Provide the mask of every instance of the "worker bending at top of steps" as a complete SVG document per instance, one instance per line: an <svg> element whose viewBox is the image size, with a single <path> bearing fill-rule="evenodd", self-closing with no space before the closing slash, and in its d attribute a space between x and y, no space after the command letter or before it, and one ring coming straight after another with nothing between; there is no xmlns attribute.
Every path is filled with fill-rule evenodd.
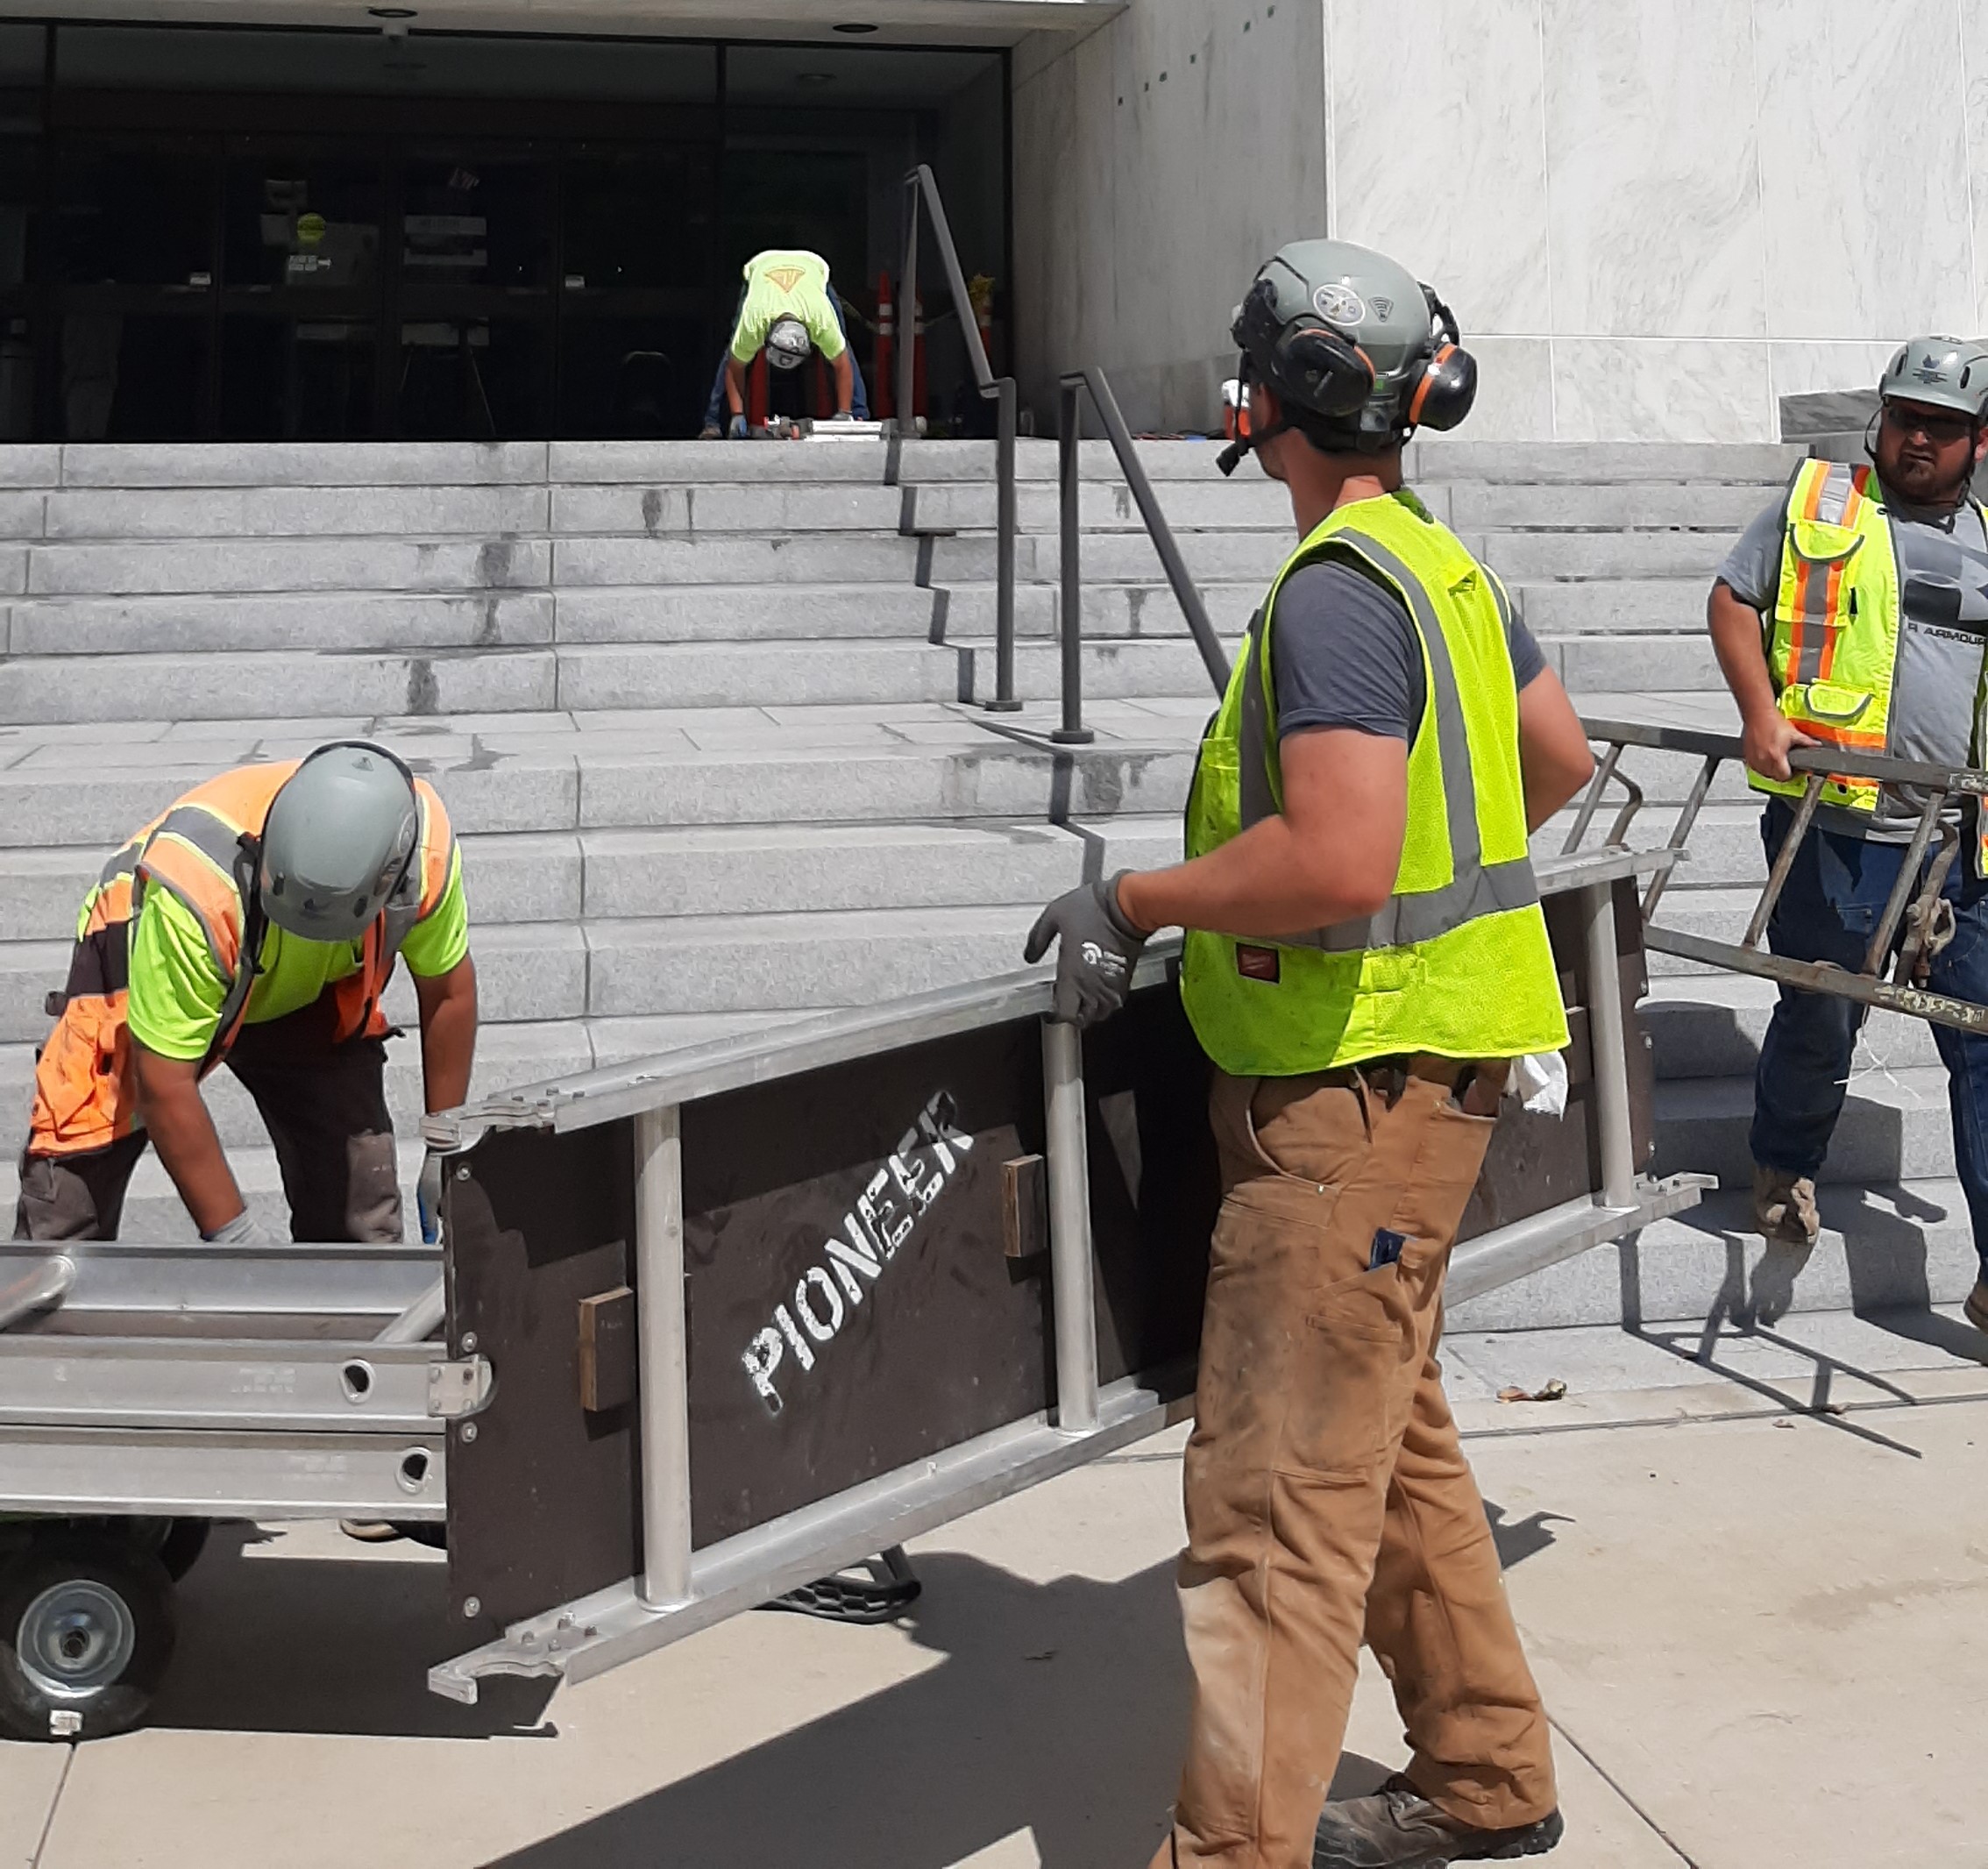
<svg viewBox="0 0 1988 1869"><path fill-rule="evenodd" d="M384 1080L387 1026L380 1004L397 957L406 959L418 998L426 1109L456 1107L468 1092L477 1027L477 996L458 850L439 796L387 749L345 741L321 747L302 761L243 765L188 792L112 856L82 905L66 989L49 997L56 1027L38 1056L30 1136L21 1164L15 1238L55 1241L115 1239L129 1180L149 1139L206 1241L259 1245L269 1236L250 1215L200 1091L202 1078L224 1061L250 1092L274 1145L295 1239L310 1242L399 1240L402 1201ZM430 1154L417 1185L422 1238L437 1239L441 1157Z"/></svg>
<svg viewBox="0 0 1988 1869"><path fill-rule="evenodd" d="M1983 655L1988 635L1988 524L1970 484L1988 448L1988 347L1948 337L1913 338L1885 370L1866 443L1871 465L1804 461L1781 497L1756 517L1722 567L1708 600L1709 631L1739 712L1750 784L1769 795L1761 826L1770 866L1783 847L1807 776L1790 771L1789 750L1811 745L1846 747L1960 770L1988 762ZM1820 1233L1815 1183L1842 1106L1864 1006L1843 998L1782 987L1758 1056L1752 1132L1755 1225L1768 1240L1807 1247ZM1830 778L1767 928L1774 954L1858 970L1906 857L1925 797L1857 778ZM1988 817L1956 802L1949 826L1966 847L1948 869L1925 981L1934 991L1988 1003ZM1988 1332L1988 1037L1933 1026L1949 1077L1956 1160L1983 1267L1965 1315Z"/></svg>
<svg viewBox="0 0 1988 1869"><path fill-rule="evenodd" d="M700 439L746 438L749 431L747 373L762 352L769 365L770 394L778 377L798 381L794 375L817 352L833 373L835 419L870 420L865 386L847 338L846 316L839 296L831 286L828 262L810 251L775 249L756 253L744 266L744 284L729 343L713 386ZM728 411L728 424L721 430L721 418Z"/></svg>
<svg viewBox="0 0 1988 1869"><path fill-rule="evenodd" d="M1290 245L1262 268L1234 319L1251 421L1224 465L1250 450L1289 492L1298 541L1248 631L1221 707L1203 738L1188 807L1186 863L1079 887L1048 906L1028 941L1031 961L1059 942L1054 1016L1084 1026L1118 1009L1147 938L1168 925L1188 930L1181 979L1186 1013L1215 1070L1210 1105L1225 1193L1211 1245L1178 1584L1195 1688L1189 1751L1171 1830L1154 1869L1383 1869L1542 1853L1561 1836L1548 1724L1505 1599L1497 1551L1442 1387L1436 1355L1447 1259L1516 1058L1566 1047L1568 1031L1527 838L1587 781L1593 763L1580 721L1494 575L1402 486L1402 445L1416 426L1452 429L1471 409L1477 375L1445 307L1394 260L1340 241ZM1339 1757L1364 1636L1391 1679L1415 1758L1374 1796L1324 1803Z"/></svg>

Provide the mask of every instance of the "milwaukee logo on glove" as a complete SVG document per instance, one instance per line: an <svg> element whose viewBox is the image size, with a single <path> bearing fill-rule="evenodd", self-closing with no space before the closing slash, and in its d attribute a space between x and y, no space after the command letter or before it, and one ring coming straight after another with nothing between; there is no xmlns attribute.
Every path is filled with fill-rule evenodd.
<svg viewBox="0 0 1988 1869"><path fill-rule="evenodd" d="M800 1373L813 1372L821 1350L834 1340L886 1266L911 1240L919 1222L945 1190L975 1143L956 1127L956 1107L948 1091L934 1095L843 1219L841 1234L824 1242L825 1262L809 1267L794 1287L791 1301L776 1305L770 1324L756 1334L740 1359L752 1385L771 1415L780 1414L785 1404L774 1380L790 1349Z"/></svg>

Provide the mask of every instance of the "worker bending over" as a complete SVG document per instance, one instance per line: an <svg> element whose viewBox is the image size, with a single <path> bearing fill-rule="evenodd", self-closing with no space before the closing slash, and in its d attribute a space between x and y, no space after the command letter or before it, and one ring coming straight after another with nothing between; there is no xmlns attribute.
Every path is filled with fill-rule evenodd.
<svg viewBox="0 0 1988 1869"><path fill-rule="evenodd" d="M817 351L833 372L836 418L870 419L863 381L847 339L845 315L838 295L831 288L829 266L820 255L803 250L770 250L756 255L744 267L744 285L732 336L714 381L700 438L720 438L721 415L728 411L729 422L723 432L736 440L747 437L747 372L763 351L770 370L785 374L799 371Z"/></svg>
<svg viewBox="0 0 1988 1869"><path fill-rule="evenodd" d="M114 854L83 903L66 990L49 999L58 1022L38 1059L30 1138L22 1161L15 1238L49 1240L115 1239L128 1183L149 1139L205 1240L261 1244L199 1090L202 1078L224 1060L251 1094L274 1144L295 1238L309 1241L392 1241L401 1238L401 1195L384 1080L386 1021L380 1006L397 956L406 958L419 1002L426 1108L459 1105L468 1091L478 1019L460 860L440 798L389 750L356 741L323 746L304 760L238 767L192 790ZM422 1236L436 1239L441 1157L430 1155L418 1186Z"/></svg>
<svg viewBox="0 0 1988 1869"><path fill-rule="evenodd" d="M1983 764L1984 646L1988 632L1988 527L1970 481L1988 450L1988 348L1948 337L1912 339L1885 369L1866 444L1871 465L1807 460L1795 472L1786 494L1757 516L1721 569L1708 603L1709 630L1739 712L1750 785L1769 794L1761 828L1770 865L1783 849L1807 776L1790 772L1788 750L1803 745L1843 746L1957 769ZM1840 1113L1864 1007L1844 998L1782 987L1758 1056L1751 1141L1756 1225L1767 1239L1807 1246L1820 1233L1814 1185ZM1768 942L1776 955L1857 970L1904 863L1925 799L1908 789L1831 778L1769 922ZM1988 1037L1933 1026L1948 1072L1956 1166L1983 1269L1965 1310L1975 1326L1988 1332ZM1967 848L1946 872L1943 897L1954 913L1953 937L1924 963L1931 990L1975 1002L1988 1001L1988 821L1955 806L1950 823Z"/></svg>
<svg viewBox="0 0 1988 1869"><path fill-rule="evenodd" d="M1527 839L1587 778L1593 764L1580 721L1495 578L1402 484L1402 445L1416 426L1453 428L1473 401L1476 373L1441 302L1385 256L1334 240L1284 247L1260 272L1234 319L1251 422L1231 459L1251 449L1289 492L1299 540L1253 624L1201 752L1188 807L1186 863L1081 887L1048 906L1028 942L1031 960L1059 940L1055 1016L1085 1025L1118 1008L1146 939L1170 924L1188 929L1181 984L1189 1020L1215 1067L1211 1108L1225 1193L1211 1247L1178 1583L1195 1688L1188 1757L1161 1869L1375 1869L1541 1853L1561 1837L1548 1726L1504 1596L1498 1553L1443 1389L1436 1355L1445 1267L1515 1058L1566 1047L1568 1032ZM1321 1807L1338 1760L1364 1634L1392 1680L1414 1760L1375 1795Z"/></svg>

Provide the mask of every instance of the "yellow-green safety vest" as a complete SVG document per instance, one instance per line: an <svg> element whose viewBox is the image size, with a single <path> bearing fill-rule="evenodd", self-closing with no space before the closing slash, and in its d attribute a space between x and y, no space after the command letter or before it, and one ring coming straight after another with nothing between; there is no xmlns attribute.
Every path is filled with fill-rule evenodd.
<svg viewBox="0 0 1988 1869"><path fill-rule="evenodd" d="M1891 753L1891 709L1900 633L1900 585L1896 549L1881 483L1870 466L1811 459L1800 465L1789 483L1779 577L1771 615L1764 621L1764 648L1781 714L1823 744L1879 754ZM1881 787L1875 780L1838 774L1825 780L1820 802L1855 812L1874 814ZM1776 782L1749 770L1749 783L1762 792L1800 797L1806 790L1807 774ZM1976 874L1988 877L1988 811L1973 812ZM1988 688L1977 696L1977 723L1988 709ZM1975 757L1983 757L1979 724Z"/></svg>
<svg viewBox="0 0 1988 1869"><path fill-rule="evenodd" d="M1780 576L1764 645L1781 713L1824 744L1881 754L1888 749L1892 694L1899 636L1899 584L1895 549L1879 486L1869 466L1811 459L1798 468L1788 487ZM1838 807L1873 813L1880 789L1875 781L1847 776L1828 779L1821 800ZM1800 796L1806 788L1806 775L1779 782L1749 771L1749 782L1758 790Z"/></svg>
<svg viewBox="0 0 1988 1869"><path fill-rule="evenodd" d="M1394 895L1374 917L1266 942L1190 930L1184 947L1181 984L1186 1012L1205 1052L1220 1069L1238 1077L1293 1077L1396 1054L1429 1053L1465 1060L1503 1058L1566 1047L1569 1031L1529 852L1517 731L1517 697L1508 640L1509 599L1495 579L1406 491L1339 507L1291 554L1253 622L1221 707L1203 740L1186 816L1188 856L1203 855L1282 808L1272 638L1277 595L1294 570L1334 553L1353 556L1398 594L1414 622L1422 652L1426 700L1408 760L1408 820Z"/></svg>

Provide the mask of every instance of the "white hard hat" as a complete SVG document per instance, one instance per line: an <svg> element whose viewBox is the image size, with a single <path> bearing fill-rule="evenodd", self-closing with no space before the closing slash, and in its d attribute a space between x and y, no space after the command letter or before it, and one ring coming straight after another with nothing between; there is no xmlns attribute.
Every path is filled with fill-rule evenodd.
<svg viewBox="0 0 1988 1869"><path fill-rule="evenodd" d="M764 351L770 366L785 371L798 368L812 353L813 345L806 327L797 317L785 316L777 320L769 330Z"/></svg>

